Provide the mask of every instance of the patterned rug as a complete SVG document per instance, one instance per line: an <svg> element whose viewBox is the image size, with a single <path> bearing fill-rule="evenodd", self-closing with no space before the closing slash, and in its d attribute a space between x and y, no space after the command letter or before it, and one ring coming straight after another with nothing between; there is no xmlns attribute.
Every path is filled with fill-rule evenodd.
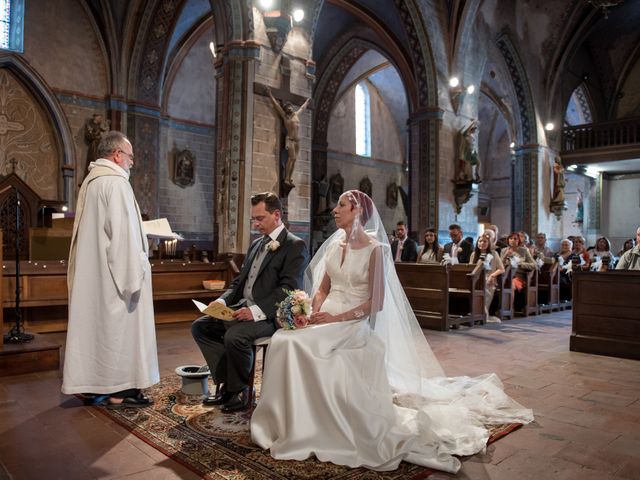
<svg viewBox="0 0 640 480"><path fill-rule="evenodd" d="M215 407L201 407L201 397L182 394L180 377L175 375L162 379L160 383L145 392L155 400L152 407L143 409L129 408L110 410L103 407L94 407L155 448L207 479L239 480L244 479L282 479L299 480L322 479L326 480L425 479L434 471L402 461L398 470L391 472L375 472L363 468L353 469L319 461L314 458L303 461L281 461L273 459L268 452L251 443L249 426L250 412L223 414ZM509 433L521 425L512 424L493 427L490 443ZM260 379L257 373L256 385L259 389Z"/></svg>

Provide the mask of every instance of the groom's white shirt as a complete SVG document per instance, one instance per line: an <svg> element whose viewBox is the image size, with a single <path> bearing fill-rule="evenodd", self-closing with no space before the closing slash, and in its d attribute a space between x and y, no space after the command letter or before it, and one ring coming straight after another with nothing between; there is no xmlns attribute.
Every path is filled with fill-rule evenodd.
<svg viewBox="0 0 640 480"><path fill-rule="evenodd" d="M255 322L266 320L267 318L263 311L262 311L258 305L252 305L248 307L251 311ZM269 235L272 241L277 239L281 232L284 230L285 226L286 225L282 224L275 228ZM222 299L218 298L220 299L216 299L216 302L220 302L226 306L226 302Z"/></svg>

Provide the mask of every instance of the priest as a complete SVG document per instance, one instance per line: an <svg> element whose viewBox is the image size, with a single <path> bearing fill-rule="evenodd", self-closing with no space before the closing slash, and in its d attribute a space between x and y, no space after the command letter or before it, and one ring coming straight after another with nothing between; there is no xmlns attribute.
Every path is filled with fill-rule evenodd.
<svg viewBox="0 0 640 480"><path fill-rule="evenodd" d="M144 232L139 208L129 181L129 172L134 162L133 147L122 132L112 131L105 134L98 147L98 159L90 164L89 173L82 183L78 198L68 266L69 314L62 391L66 394L83 394L86 403L106 403L109 408L144 407L153 403L141 390L159 382L159 377L152 292L151 270L148 258L148 245Z"/></svg>

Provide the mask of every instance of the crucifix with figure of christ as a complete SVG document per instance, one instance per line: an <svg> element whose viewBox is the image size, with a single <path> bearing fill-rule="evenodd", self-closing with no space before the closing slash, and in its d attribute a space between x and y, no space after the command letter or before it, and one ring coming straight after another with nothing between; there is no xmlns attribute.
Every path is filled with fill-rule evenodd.
<svg viewBox="0 0 640 480"><path fill-rule="evenodd" d="M299 115L305 110L311 99L290 93L290 72L288 65L285 67L283 58L283 65L282 84L281 88L273 91L270 88L261 86L263 91L260 93L256 87L256 93L264 94L265 90L269 97L274 108L280 117L286 130L282 132L281 139L281 143L284 147L280 156L280 197L287 197L289 193L295 186L292 179L294 168L299 154L300 146L300 134L299 136L300 122ZM301 104L301 106L296 110L293 104ZM282 104L275 98L277 97L284 104Z"/></svg>

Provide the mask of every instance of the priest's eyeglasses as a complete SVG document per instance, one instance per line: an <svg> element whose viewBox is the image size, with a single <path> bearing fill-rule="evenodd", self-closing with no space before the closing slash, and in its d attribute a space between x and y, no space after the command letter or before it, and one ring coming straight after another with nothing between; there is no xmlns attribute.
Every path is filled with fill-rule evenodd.
<svg viewBox="0 0 640 480"><path fill-rule="evenodd" d="M119 148L118 152L122 153L128 156L132 162L134 159L134 153L130 154L120 149Z"/></svg>

